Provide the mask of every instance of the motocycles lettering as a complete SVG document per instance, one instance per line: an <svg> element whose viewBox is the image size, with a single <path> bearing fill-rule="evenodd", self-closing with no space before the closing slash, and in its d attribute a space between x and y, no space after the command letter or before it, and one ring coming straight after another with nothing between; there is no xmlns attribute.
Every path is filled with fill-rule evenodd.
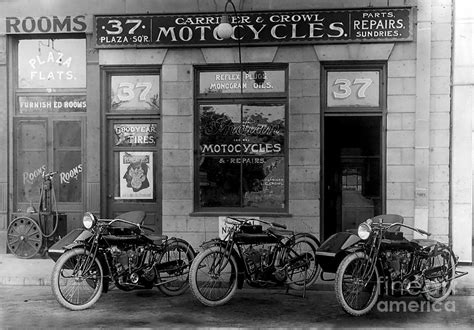
<svg viewBox="0 0 474 330"><path fill-rule="evenodd" d="M214 46L218 44L234 43L238 38L242 44L266 43L270 44L285 41L296 43L313 43L377 41L405 41L413 39L413 29L412 8L387 8L383 9L369 8L371 9L341 10L295 11L289 12L263 12L241 13L237 16L231 18L233 33L231 40L222 40L216 32L216 28L221 21L221 14L155 15L127 16L111 16L99 15L95 17L96 29L96 42L98 47L147 47L198 46Z"/></svg>

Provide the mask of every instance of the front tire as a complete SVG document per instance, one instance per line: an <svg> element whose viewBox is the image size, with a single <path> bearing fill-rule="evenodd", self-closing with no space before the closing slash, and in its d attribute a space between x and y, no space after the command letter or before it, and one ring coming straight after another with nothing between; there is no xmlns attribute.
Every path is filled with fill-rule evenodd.
<svg viewBox="0 0 474 330"><path fill-rule="evenodd" d="M191 266L189 279L192 293L202 304L212 307L222 305L228 302L235 293L237 286L238 265L234 257L230 255L222 247L214 246L200 252L194 260Z"/></svg>
<svg viewBox="0 0 474 330"><path fill-rule="evenodd" d="M288 284L291 289L298 290L302 290L306 287L309 287L315 283L320 273L320 267L316 260L316 251L319 247L318 243L313 239L307 236L301 236L296 238L294 242L288 248L283 263L288 265ZM292 264L291 260L297 260Z"/></svg>
<svg viewBox="0 0 474 330"><path fill-rule="evenodd" d="M371 279L363 278L364 271L369 267L371 262L365 252L355 252L345 257L342 261L337 270L335 280L335 290L337 299L345 312L354 316L360 316L369 312L377 302L380 290L379 280L378 282L379 274L376 266L370 278Z"/></svg>
<svg viewBox="0 0 474 330"><path fill-rule="evenodd" d="M82 248L77 248L66 252L58 259L54 266L51 279L52 292L59 303L63 306L74 311L87 309L97 302L102 293L103 285L103 270L101 264L97 258L92 259L90 252Z"/></svg>
<svg viewBox="0 0 474 330"><path fill-rule="evenodd" d="M189 279L188 281L190 266L195 256L195 252L189 244L182 241L178 240L168 244L165 248L158 261L158 265L166 265L168 262L170 266L157 271L158 279L158 289L164 294L168 296L177 296L183 294L189 286Z"/></svg>

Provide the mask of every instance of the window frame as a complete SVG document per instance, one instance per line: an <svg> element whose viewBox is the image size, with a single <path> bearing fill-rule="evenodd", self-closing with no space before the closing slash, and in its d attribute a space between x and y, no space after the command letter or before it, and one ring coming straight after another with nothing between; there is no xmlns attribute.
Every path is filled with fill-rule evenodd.
<svg viewBox="0 0 474 330"><path fill-rule="evenodd" d="M56 122L63 121L75 121L80 122L81 134L81 160L83 171L79 174L82 176L80 200L74 201L59 202L58 196L56 194L57 205L58 209L68 212L82 211L86 198L86 174L84 170L86 166L86 153L85 149L86 145L86 119L88 110L84 111L57 112L49 110L42 112L34 112L20 113L20 97L29 97L74 96L85 96L87 100L87 76L85 86L78 88L23 88L19 87L19 41L24 40L47 39L83 39L86 44L86 51L89 41L85 34L43 34L39 35L21 35L12 37L9 43L11 50L9 57L11 64L12 72L9 76L9 82L13 87L11 90L10 115L12 127L11 134L16 137L19 132L19 128L16 124L22 122L33 121L41 121L45 122L46 135L46 165L46 171L50 171L57 170L57 164L55 164L56 153L54 137L54 127ZM30 204L20 200L19 192L19 188L14 186L13 182L17 183L18 177L17 158L19 151L19 141L12 141L11 146L12 157L10 163L12 167L10 191L12 191L11 199L14 210L18 211L25 210ZM60 177L56 176L54 182L55 193L59 194ZM87 71L87 54L84 55L86 69ZM32 203L36 206L40 200L33 200Z"/></svg>
<svg viewBox="0 0 474 330"><path fill-rule="evenodd" d="M232 214L272 216L289 216L289 101L288 78L289 74L288 65L284 64L246 64L244 67L240 65L228 65L194 66L194 73L195 80L194 87L194 103L193 107L194 121L194 128L193 145L194 149L193 160L193 211L190 215L201 216L210 216L226 214ZM226 206L220 207L200 207L200 196L199 159L201 154L200 149L200 108L204 105L213 105L236 104L243 106L251 104L266 104L277 103L283 105L284 109L285 120L284 145L282 154L270 157L283 157L285 163L284 176L284 207L280 209L272 208L260 208L230 207ZM241 73L246 71L265 70L280 70L284 71L284 92L242 93L238 92L234 93L200 93L200 72L240 71Z"/></svg>

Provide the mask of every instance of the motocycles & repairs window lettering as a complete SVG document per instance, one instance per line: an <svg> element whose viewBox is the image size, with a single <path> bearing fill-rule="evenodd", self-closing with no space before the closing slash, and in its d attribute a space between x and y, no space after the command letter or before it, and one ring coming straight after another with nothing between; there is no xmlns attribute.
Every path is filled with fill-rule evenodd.
<svg viewBox="0 0 474 330"><path fill-rule="evenodd" d="M287 208L287 123L287 106L285 94L270 98L264 93L248 99L244 92L232 96L243 97L239 100L229 100L213 102L200 102L198 109L198 127L196 169L196 209L202 211L210 211L222 208L246 212L285 212ZM286 72L282 70L275 76L284 79ZM276 86L285 86L284 81L275 81ZM206 95L206 89L200 86L201 95ZM221 75L218 71L212 75ZM215 99L215 94L211 94L213 99Z"/></svg>

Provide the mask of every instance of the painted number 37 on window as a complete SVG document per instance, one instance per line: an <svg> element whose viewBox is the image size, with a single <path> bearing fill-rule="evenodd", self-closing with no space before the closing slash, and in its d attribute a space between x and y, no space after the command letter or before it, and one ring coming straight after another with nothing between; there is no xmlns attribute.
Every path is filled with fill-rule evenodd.
<svg viewBox="0 0 474 330"><path fill-rule="evenodd" d="M335 99L345 99L349 97L355 92L358 98L366 98L366 94L367 90L373 83L372 79L368 78L356 78L351 80L344 78L337 78L334 82L334 86L336 86L337 90L332 92Z"/></svg>

